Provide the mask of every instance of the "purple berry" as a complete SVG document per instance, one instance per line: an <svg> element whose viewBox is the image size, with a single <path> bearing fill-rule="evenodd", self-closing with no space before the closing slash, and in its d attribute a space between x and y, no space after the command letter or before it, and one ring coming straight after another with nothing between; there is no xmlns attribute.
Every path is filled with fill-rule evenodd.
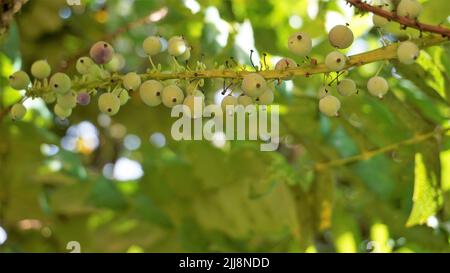
<svg viewBox="0 0 450 273"><path fill-rule="evenodd" d="M114 53L114 49L109 43L102 41L96 43L91 47L90 51L90 55L93 60L98 64L105 64L112 60Z"/></svg>
<svg viewBox="0 0 450 273"><path fill-rule="evenodd" d="M84 92L80 92L77 96L77 100L78 104L82 105L84 106L89 104L91 99L90 95L88 93Z"/></svg>

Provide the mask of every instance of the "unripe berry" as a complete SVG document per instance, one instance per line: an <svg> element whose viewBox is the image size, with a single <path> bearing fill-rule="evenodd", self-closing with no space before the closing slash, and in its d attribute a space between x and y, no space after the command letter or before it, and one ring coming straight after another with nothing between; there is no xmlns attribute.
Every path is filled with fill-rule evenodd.
<svg viewBox="0 0 450 273"><path fill-rule="evenodd" d="M271 89L267 88L265 92L262 95L258 96L255 100L259 105L269 105L273 103L274 99L274 93Z"/></svg>
<svg viewBox="0 0 450 273"><path fill-rule="evenodd" d="M389 86L386 80L382 77L378 76L373 76L375 77L370 78L367 84L367 88L370 94L372 94L374 96L381 98L388 92L389 88Z"/></svg>
<svg viewBox="0 0 450 273"><path fill-rule="evenodd" d="M229 95L223 98L221 103L222 111L228 115L233 115L234 113L234 108L232 109L228 109L227 106L237 106L238 104L238 100L236 97Z"/></svg>
<svg viewBox="0 0 450 273"><path fill-rule="evenodd" d="M22 119L25 115L27 111L27 110L21 103L17 103L13 105L10 112L11 117L13 121L17 121Z"/></svg>
<svg viewBox="0 0 450 273"><path fill-rule="evenodd" d="M322 86L319 90L317 96L320 99L324 98L324 97L329 95L329 90L328 92L329 87L325 86Z"/></svg>
<svg viewBox="0 0 450 273"><path fill-rule="evenodd" d="M71 86L71 79L64 73L58 72L53 75L50 80L50 86L53 91L58 94L62 94L66 93L70 90Z"/></svg>
<svg viewBox="0 0 450 273"><path fill-rule="evenodd" d="M242 94L238 97L238 103L239 105L243 105L244 107L249 105L253 105L254 104L253 99L249 96Z"/></svg>
<svg viewBox="0 0 450 273"><path fill-rule="evenodd" d="M410 41L405 41L401 43L400 44L397 49L397 56L400 62L406 64L410 64L414 63L417 58L419 57L420 53L418 46L414 43Z"/></svg>
<svg viewBox="0 0 450 273"><path fill-rule="evenodd" d="M123 69L125 65L125 61L124 57L120 54L114 54L110 62L108 62L105 66L106 69L111 72L117 72Z"/></svg>
<svg viewBox="0 0 450 273"><path fill-rule="evenodd" d="M184 39L180 36L175 36L171 38L170 38L168 42L168 50L169 54L176 57L181 55L184 54L188 47Z"/></svg>
<svg viewBox="0 0 450 273"><path fill-rule="evenodd" d="M34 77L38 79L44 79L50 76L51 72L51 68L47 61L45 60L39 60L35 62L34 62L31 67L31 73L33 76Z"/></svg>
<svg viewBox="0 0 450 273"><path fill-rule="evenodd" d="M325 64L329 70L330 69L332 71L339 71L343 69L345 67L346 63L346 56L341 53L337 51L333 51L327 55L325 60Z"/></svg>
<svg viewBox="0 0 450 273"><path fill-rule="evenodd" d="M331 95L330 95L323 97L319 102L319 110L324 114L330 117L338 116L338 112L341 106L341 104L339 100L335 97Z"/></svg>
<svg viewBox="0 0 450 273"><path fill-rule="evenodd" d="M204 102L204 97L200 95L194 96L196 95L188 95L185 99L183 103L190 110L186 111L185 109L184 113L189 117L195 119L200 118L203 116Z"/></svg>
<svg viewBox="0 0 450 273"><path fill-rule="evenodd" d="M109 62L112 58L114 54L114 50L112 46L108 43L103 41L99 41L92 46L90 50L90 55L93 60L98 64L105 64Z"/></svg>
<svg viewBox="0 0 450 273"><path fill-rule="evenodd" d="M55 115L62 119L66 119L68 117L72 114L72 108L64 108L57 104L55 104L54 109L54 111Z"/></svg>
<svg viewBox="0 0 450 273"><path fill-rule="evenodd" d="M350 47L353 42L354 38L353 32L347 26L343 25L335 25L330 31L328 35L329 41L332 46L340 49L344 49Z"/></svg>
<svg viewBox="0 0 450 273"><path fill-rule="evenodd" d="M191 55L191 50L192 49L188 48L187 49L184 53L177 57L178 60L182 61L186 61L190 59Z"/></svg>
<svg viewBox="0 0 450 273"><path fill-rule="evenodd" d="M353 95L357 93L357 89L356 84L353 80L349 79L344 79L340 81L337 86L337 90L341 96L348 96Z"/></svg>
<svg viewBox="0 0 450 273"><path fill-rule="evenodd" d="M412 19L416 19L420 14L422 10L422 7L420 3L416 0L401 0L397 7L397 15L402 16L404 16Z"/></svg>
<svg viewBox="0 0 450 273"><path fill-rule="evenodd" d="M120 88L113 91L113 94L119 98L121 106L126 104L128 101L130 97L129 98L129 94L127 90Z"/></svg>
<svg viewBox="0 0 450 273"><path fill-rule="evenodd" d="M86 92L79 92L77 96L77 100L78 104L83 105L81 106L85 106L89 104L91 99L90 95Z"/></svg>
<svg viewBox="0 0 450 273"><path fill-rule="evenodd" d="M377 27L383 27L389 23L389 20L381 16L374 14L373 13L372 20L373 24ZM391 11L390 5L389 3L385 3L381 5L382 10Z"/></svg>
<svg viewBox="0 0 450 273"><path fill-rule="evenodd" d="M162 103L167 107L171 108L175 106L176 105L182 104L184 99L184 94L183 92L178 86L174 85L170 85L165 87L162 91Z"/></svg>
<svg viewBox="0 0 450 273"><path fill-rule="evenodd" d="M154 36L150 36L146 38L143 43L143 48L146 54L150 56L156 55L162 51L162 45L160 37Z"/></svg>
<svg viewBox="0 0 450 273"><path fill-rule="evenodd" d="M285 70L290 68L294 68L298 66L297 65L295 61L293 59L289 58L282 58L276 63L275 68L277 70Z"/></svg>
<svg viewBox="0 0 450 273"><path fill-rule="evenodd" d="M120 108L120 102L119 98L111 93L103 93L103 94L99 96L98 102L98 106L101 112L111 116L117 114Z"/></svg>
<svg viewBox="0 0 450 273"><path fill-rule="evenodd" d="M17 90L21 90L25 89L29 86L30 82L30 79L27 73L23 71L18 71L14 73L9 77L9 83L11 87Z"/></svg>
<svg viewBox="0 0 450 273"><path fill-rule="evenodd" d="M146 105L151 106L158 106L162 101L162 94L163 86L159 81L153 80L148 80L143 83L140 87L139 93L142 100Z"/></svg>
<svg viewBox="0 0 450 273"><path fill-rule="evenodd" d="M140 85L141 85L141 80L140 76L137 73L133 72L129 72L131 73L127 73L123 78L123 87L129 91L133 91L138 90Z"/></svg>
<svg viewBox="0 0 450 273"><path fill-rule="evenodd" d="M91 58L87 57L81 57L77 60L76 64L76 68L77 72L83 75L86 75L90 73L91 71L91 67L95 65L94 61Z"/></svg>
<svg viewBox="0 0 450 273"><path fill-rule="evenodd" d="M60 107L65 108L74 108L77 104L77 94L73 91L69 92L65 93L67 94L61 94L57 95L57 103Z"/></svg>
<svg viewBox="0 0 450 273"><path fill-rule="evenodd" d="M259 96L265 91L267 86L266 81L260 74L256 73L251 73L244 76L242 81L241 88L245 94L251 97L255 97Z"/></svg>
<svg viewBox="0 0 450 273"><path fill-rule="evenodd" d="M45 102L45 103L50 104L55 102L57 97L55 93L50 91L51 92L47 92L42 95L42 97Z"/></svg>
<svg viewBox="0 0 450 273"><path fill-rule="evenodd" d="M288 40L288 49L293 53L300 56L305 56L309 54L311 52L312 48L312 41L309 35L304 32L297 32L290 36Z"/></svg>

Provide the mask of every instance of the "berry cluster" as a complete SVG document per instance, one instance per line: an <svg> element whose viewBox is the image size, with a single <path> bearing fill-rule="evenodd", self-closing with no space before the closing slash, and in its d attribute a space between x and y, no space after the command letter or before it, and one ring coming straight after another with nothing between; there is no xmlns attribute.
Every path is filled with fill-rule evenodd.
<svg viewBox="0 0 450 273"><path fill-rule="evenodd" d="M127 103L132 92L138 92L143 103L149 106L155 107L161 104L170 108L184 103L188 115L193 118L202 118L202 111L194 109L196 98L201 101L201 106L205 106L205 96L202 90L205 78L196 77L175 80L171 79L161 80L152 77L152 73L161 73L161 66L153 64L152 57L166 51L173 59L176 72L191 70L188 66L181 66L178 61L186 62L190 59L192 48L182 36L174 36L167 40L159 36L150 36L141 44L152 66L145 75L131 72L121 76L118 72L124 68L125 60L108 42L100 41L94 44L89 51L89 55L78 59L75 66L79 75L71 79L67 74L59 72L53 74L50 65L44 60L37 61L31 65L31 74L34 78L33 84L25 71L16 71L9 79L11 87L18 90L26 90L26 98L41 97L47 104L53 104L54 114L62 119L68 118L77 105L90 105L91 98L99 94L97 100L98 107L101 112L111 116L117 114L122 106ZM358 94L358 86L351 78L340 79L349 66L347 56L338 50L349 48L354 40L354 34L348 25L337 25L331 29L328 35L329 43L336 49L325 56L324 61L328 76L332 73L336 73L336 77L329 82L325 81L318 93L320 111L327 116L337 116L341 105L340 100L331 94L334 84L338 94L344 97ZM245 71L228 85L223 87L221 107L228 115L227 106L270 105L274 102L275 79L268 80L257 66L254 71ZM308 57L313 48L311 36L300 30L289 37L287 45L289 50L298 57L310 60L312 65L317 65L317 61ZM419 47L409 40L399 44L397 48L397 58L402 63L411 65L419 55ZM389 91L388 82L377 74L368 80L366 88L371 95L381 98ZM415 18L420 14L421 9L416 0L402 0L396 8L399 15ZM291 58L283 58L275 64L275 71L282 72L295 70L301 65ZM11 109L12 120L19 120L24 117L26 110L22 103L16 103ZM385 17L373 16L374 25L380 27L386 24ZM198 61L195 71L201 72L206 70L206 65ZM381 7L388 10L391 5L385 4Z"/></svg>

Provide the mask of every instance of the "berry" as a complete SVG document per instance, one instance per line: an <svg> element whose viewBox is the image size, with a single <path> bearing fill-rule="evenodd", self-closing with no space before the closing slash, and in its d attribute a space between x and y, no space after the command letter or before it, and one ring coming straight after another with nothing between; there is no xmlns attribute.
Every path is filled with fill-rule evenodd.
<svg viewBox="0 0 450 273"><path fill-rule="evenodd" d="M229 95L222 99L221 105L223 113L224 112L228 114L226 115L233 115L234 111L234 108L229 108L226 106L237 106L238 104L238 100L236 97Z"/></svg>
<svg viewBox="0 0 450 273"><path fill-rule="evenodd" d="M356 85L354 81L350 79L344 79L340 81L337 86L337 90L341 96L349 96L357 93L357 89Z"/></svg>
<svg viewBox="0 0 450 273"><path fill-rule="evenodd" d="M79 92L77 96L77 100L78 104L83 105L81 106L85 106L89 104L91 99L90 95L86 92Z"/></svg>
<svg viewBox="0 0 450 273"><path fill-rule="evenodd" d="M55 93L53 92L47 92L43 94L42 97L45 102L45 103L50 104L55 102L57 97Z"/></svg>
<svg viewBox="0 0 450 273"><path fill-rule="evenodd" d="M76 64L76 68L77 72L83 75L86 75L90 73L91 69L91 67L95 65L94 61L91 58L87 57L81 57L77 60Z"/></svg>
<svg viewBox="0 0 450 273"><path fill-rule="evenodd" d="M10 112L11 118L15 121L21 120L25 115L27 111L27 110L21 103L17 103L13 105Z"/></svg>
<svg viewBox="0 0 450 273"><path fill-rule="evenodd" d="M108 43L103 41L99 41L92 46L90 50L90 55L93 60L98 64L105 64L109 62L112 58L114 54L114 50L112 46Z"/></svg>
<svg viewBox="0 0 450 273"><path fill-rule="evenodd" d="M414 63L417 58L419 57L420 53L420 51L417 45L410 41L401 42L397 49L397 56L400 62L406 64L410 64Z"/></svg>
<svg viewBox="0 0 450 273"><path fill-rule="evenodd" d="M350 47L353 42L354 38L353 32L347 26L343 25L335 25L330 31L328 35L329 41L332 46L340 49L344 49Z"/></svg>
<svg viewBox="0 0 450 273"><path fill-rule="evenodd" d="M324 97L319 101L319 110L324 114L330 117L337 116L338 116L338 112L341 106L341 103L335 96L329 95Z"/></svg>
<svg viewBox="0 0 450 273"><path fill-rule="evenodd" d="M150 36L146 38L143 43L143 48L146 54L150 56L156 55L162 51L162 46L163 46L160 38L156 36Z"/></svg>
<svg viewBox="0 0 450 273"><path fill-rule="evenodd" d="M177 57L177 59L181 61L185 61L189 60L191 56L191 52L190 48L187 48L187 49L184 53Z"/></svg>
<svg viewBox="0 0 450 273"><path fill-rule="evenodd" d="M389 88L389 86L386 80L382 77L378 76L373 76L375 77L370 78L367 84L367 88L370 94L371 94L380 98L384 98L382 97L388 92Z"/></svg>
<svg viewBox="0 0 450 273"><path fill-rule="evenodd" d="M64 73L58 72L53 75L50 80L50 86L55 93L62 94L66 93L70 90L71 86L71 79Z"/></svg>
<svg viewBox="0 0 450 273"><path fill-rule="evenodd" d="M309 54L311 52L312 48L312 41L309 35L303 32L297 32L290 36L288 40L288 49L293 53L300 56L305 56Z"/></svg>
<svg viewBox="0 0 450 273"><path fill-rule="evenodd" d="M39 60L35 62L34 62L31 67L31 73L35 78L40 79L44 79L50 76L51 72L51 68L47 61L45 60Z"/></svg>
<svg viewBox="0 0 450 273"><path fill-rule="evenodd" d="M333 51L327 55L325 61L326 67L332 71L339 71L341 70L345 67L346 63L346 56L341 53L337 51Z"/></svg>
<svg viewBox="0 0 450 273"><path fill-rule="evenodd" d="M184 94L182 90L177 86L172 84L173 85L166 86L162 91L162 103L166 106L170 108L174 107L176 105L183 103L184 98Z"/></svg>
<svg viewBox="0 0 450 273"><path fill-rule="evenodd" d="M189 117L195 119L199 118L203 116L204 101L204 97L201 95L188 95L185 99L183 103L190 110L184 109L184 113Z"/></svg>
<svg viewBox="0 0 450 273"><path fill-rule="evenodd" d="M103 93L103 94L99 96L98 102L98 106L101 112L111 116L117 114L120 108L120 102L119 98L115 95L111 93Z"/></svg>
<svg viewBox="0 0 450 273"><path fill-rule="evenodd" d="M143 102L149 106L158 106L162 101L162 95L163 85L159 82L155 80L148 80L143 83L140 87L139 93L141 98Z"/></svg>
<svg viewBox="0 0 450 273"><path fill-rule="evenodd" d="M259 96L265 91L267 86L266 81L260 74L255 73L251 73L244 76L243 79L242 83L241 88L245 94L251 97L255 97Z"/></svg>
<svg viewBox="0 0 450 273"><path fill-rule="evenodd" d="M127 90L121 88L113 91L113 94L119 98L121 106L126 104L128 101L130 97L129 98L129 94Z"/></svg>
<svg viewBox="0 0 450 273"><path fill-rule="evenodd" d="M30 83L30 79L27 73L23 71L17 71L9 77L9 83L11 87L17 90L22 90L27 88L28 87Z"/></svg>
<svg viewBox="0 0 450 273"><path fill-rule="evenodd" d="M131 73L127 73L123 78L123 87L129 91L133 91L138 90L140 85L141 85L141 80L140 76L137 73L133 72L129 72Z"/></svg>
<svg viewBox="0 0 450 273"><path fill-rule="evenodd" d="M373 24L377 27L383 27L389 23L389 20L381 16L374 14L373 13L372 20ZM386 3L381 6L381 8L384 10L389 11L391 10L390 5L391 4Z"/></svg>
<svg viewBox="0 0 450 273"><path fill-rule="evenodd" d="M404 16L412 19L416 19L420 14L422 10L421 4L416 0L401 0L397 7L397 15L402 16Z"/></svg>
<svg viewBox="0 0 450 273"><path fill-rule="evenodd" d="M106 69L111 72L117 72L123 69L125 65L125 61L124 57L120 54L114 54L110 62L108 62L105 66Z"/></svg>
<svg viewBox="0 0 450 273"><path fill-rule="evenodd" d="M57 104L61 107L66 109L70 108L70 109L75 107L77 103L77 94L73 91L72 91L65 94L61 94L57 95Z"/></svg>
<svg viewBox="0 0 450 273"><path fill-rule="evenodd" d="M59 105L60 104L55 104L54 108L54 112L56 115L57 116L62 119L66 119L68 117L72 114L72 108L64 108Z"/></svg>
<svg viewBox="0 0 450 273"><path fill-rule="evenodd" d="M294 68L298 66L297 65L295 61L293 59L289 58L283 58L277 62L275 66L275 69L278 70L285 70L290 68Z"/></svg>
<svg viewBox="0 0 450 273"><path fill-rule="evenodd" d="M329 95L329 91L327 86L322 86L319 90L317 95L319 99L325 98L324 97Z"/></svg>
<svg viewBox="0 0 450 273"><path fill-rule="evenodd" d="M249 105L253 105L253 99L250 97L246 95L242 94L238 97L238 103L239 105L243 105L245 107Z"/></svg>
<svg viewBox="0 0 450 273"><path fill-rule="evenodd" d="M170 38L168 42L168 50L169 54L176 57L181 55L185 53L188 48L186 43L184 39L180 36L175 36L171 38Z"/></svg>
<svg viewBox="0 0 450 273"><path fill-rule="evenodd" d="M261 105L269 105L273 103L274 99L274 93L271 89L267 88L265 92L261 95L255 99L256 102Z"/></svg>

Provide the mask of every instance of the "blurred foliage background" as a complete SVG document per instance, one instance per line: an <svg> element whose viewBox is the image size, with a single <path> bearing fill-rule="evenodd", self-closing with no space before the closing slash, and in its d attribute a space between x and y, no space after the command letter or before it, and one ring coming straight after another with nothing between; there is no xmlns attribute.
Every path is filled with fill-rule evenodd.
<svg viewBox="0 0 450 273"><path fill-rule="evenodd" d="M379 68L380 64L371 64L351 70L349 76L357 82L361 92L357 96L342 98L343 107L339 118L328 118L319 114L315 94L324 79L321 75L284 82L277 87L276 102L281 105L281 146L277 152L259 152L259 142L225 141L219 133L213 141L173 141L169 133L173 120L169 110L162 107L149 109L136 96L113 118L100 115L95 102L86 107L77 107L69 121L57 121L41 100L27 100L26 105L29 109L24 121L15 123L6 117L0 122L0 252L68 252L66 246L69 241L79 241L82 252L401 252L450 252L450 135L436 135L414 144L397 146L371 157L358 156L450 125L450 57L448 44L427 49L413 66L404 66L392 61L380 73L389 79L391 91L383 101L368 95L365 89L366 82ZM353 54L381 47L380 33L371 27L371 15L356 16L343 0L108 0L81 0L82 6L68 6L65 0L30 0L16 13L8 31L0 37L0 107L4 109L19 100L22 93L8 87L7 77L20 67L28 72L32 61L46 58L54 69L74 73L74 60L86 53L91 44L99 40L109 40L126 59L125 71L144 72L149 65L140 46L145 37L156 33L166 37L183 34L193 47L193 60L201 59L209 65L223 64L231 55L242 63L248 63L250 49L268 53L272 64L282 56L294 57L287 51L287 37L299 28L314 37L313 57L321 62L332 49L327 40L327 31L334 25L348 22L358 39L346 53ZM421 22L448 24L449 11L447 0L425 0ZM385 38L393 40L419 36L415 30L400 31L398 24L391 23ZM222 81L209 81L205 89L210 101L217 100ZM317 170L315 164L355 156L355 160ZM155 60L168 68L167 55L161 54Z"/></svg>

